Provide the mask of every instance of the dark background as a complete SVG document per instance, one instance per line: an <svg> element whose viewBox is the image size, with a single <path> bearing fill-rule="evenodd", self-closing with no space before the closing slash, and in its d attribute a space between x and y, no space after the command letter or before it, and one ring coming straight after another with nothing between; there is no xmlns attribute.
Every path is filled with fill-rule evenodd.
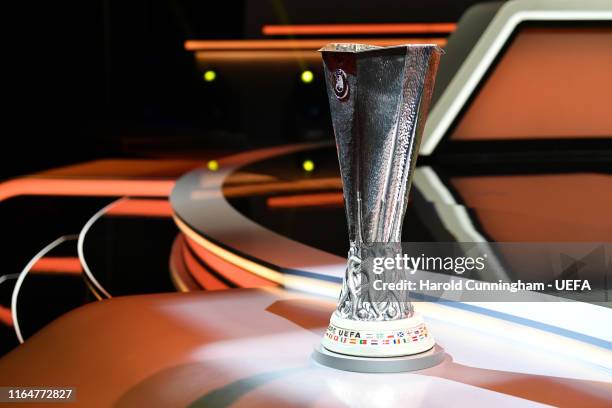
<svg viewBox="0 0 612 408"><path fill-rule="evenodd" d="M204 84L192 53L184 51L185 39L235 39L260 37L262 24L417 22L455 22L472 1L337 1L311 0L307 1L235 0L215 2L190 0L100 0L51 2L19 0L6 0L0 3L0 99L0 134L2 142L0 157L0 179L61 165L103 157L147 156L150 151L186 151L211 148L241 149L285 142L289 136L249 130L249 125L232 123L233 111L217 103L218 95ZM314 97L312 103L325 114L327 108L325 98ZM225 111L217 113L218 120L212 120L205 114L212 106ZM282 116L293 114L286 111L271 114L267 120L284 120ZM262 103L275 95L260 94ZM320 137L333 137L325 128ZM244 75L257 76L246 67ZM320 85L317 95L325 95Z"/></svg>

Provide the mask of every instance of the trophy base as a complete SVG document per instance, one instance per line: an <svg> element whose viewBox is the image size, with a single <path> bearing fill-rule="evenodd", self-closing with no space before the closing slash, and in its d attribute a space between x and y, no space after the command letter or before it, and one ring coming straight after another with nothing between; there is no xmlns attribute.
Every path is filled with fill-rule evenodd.
<svg viewBox="0 0 612 408"><path fill-rule="evenodd" d="M393 373L414 371L421 370L432 367L440 363L444 360L445 353L443 348L435 344L431 349L421 353L408 356L396 357L370 357L350 356L337 353L325 349L322 345L318 345L313 352L312 357L315 361L322 365L332 368L347 371L367 373Z"/></svg>
<svg viewBox="0 0 612 408"><path fill-rule="evenodd" d="M422 353L433 348L436 343L429 333L421 316L416 313L410 318L387 321L359 321L340 318L334 313L331 318L329 326L320 344L326 349L335 353L352 356L369 357L396 357L407 356Z"/></svg>

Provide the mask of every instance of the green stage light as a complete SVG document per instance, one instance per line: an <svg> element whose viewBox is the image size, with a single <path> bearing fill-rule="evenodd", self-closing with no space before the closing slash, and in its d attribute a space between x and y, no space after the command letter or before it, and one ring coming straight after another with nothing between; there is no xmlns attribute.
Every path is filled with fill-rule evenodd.
<svg viewBox="0 0 612 408"><path fill-rule="evenodd" d="M217 75L215 71L213 70L208 70L204 72L203 77L206 82L211 82L215 80Z"/></svg>
<svg viewBox="0 0 612 408"><path fill-rule="evenodd" d="M207 164L207 168L211 171L216 171L219 169L219 165L218 161L214 160L209 160Z"/></svg>
<svg viewBox="0 0 612 408"><path fill-rule="evenodd" d="M305 160L302 165L303 169L307 172L311 172L315 169L315 165L313 161L308 159L309 160Z"/></svg>
<svg viewBox="0 0 612 408"><path fill-rule="evenodd" d="M306 70L301 73L301 81L304 83L310 83L312 82L314 78L314 74L310 70Z"/></svg>

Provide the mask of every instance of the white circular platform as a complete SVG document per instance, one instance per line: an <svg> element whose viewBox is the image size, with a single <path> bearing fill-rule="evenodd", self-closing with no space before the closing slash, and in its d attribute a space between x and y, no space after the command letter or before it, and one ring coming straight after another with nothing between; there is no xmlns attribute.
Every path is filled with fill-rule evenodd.
<svg viewBox="0 0 612 408"><path fill-rule="evenodd" d="M414 371L420 370L432 367L442 362L445 355L444 349L437 345L426 351L421 353L407 356L395 357L365 357L344 355L327 350L322 345L318 345L313 352L312 357L316 362L325 366L341 370L366 373L392 373Z"/></svg>

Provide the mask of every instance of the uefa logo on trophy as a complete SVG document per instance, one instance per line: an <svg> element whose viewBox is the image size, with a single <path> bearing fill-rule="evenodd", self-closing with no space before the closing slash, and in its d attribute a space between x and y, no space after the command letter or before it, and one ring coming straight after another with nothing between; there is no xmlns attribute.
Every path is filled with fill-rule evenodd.
<svg viewBox="0 0 612 408"><path fill-rule="evenodd" d="M346 270L337 309L332 314L329 326L319 347L315 349L314 359L322 364L351 371L377 372L410 371L429 367L443 360L443 350L436 345L421 316L415 311L406 291L374 290L373 283L376 278L366 260L376 256L392 257L401 252L401 232L408 196L441 52L436 45L407 45L380 47L358 44L330 44L321 49L342 181L350 244ZM388 271L386 281L399 280L403 276L400 272Z"/></svg>

